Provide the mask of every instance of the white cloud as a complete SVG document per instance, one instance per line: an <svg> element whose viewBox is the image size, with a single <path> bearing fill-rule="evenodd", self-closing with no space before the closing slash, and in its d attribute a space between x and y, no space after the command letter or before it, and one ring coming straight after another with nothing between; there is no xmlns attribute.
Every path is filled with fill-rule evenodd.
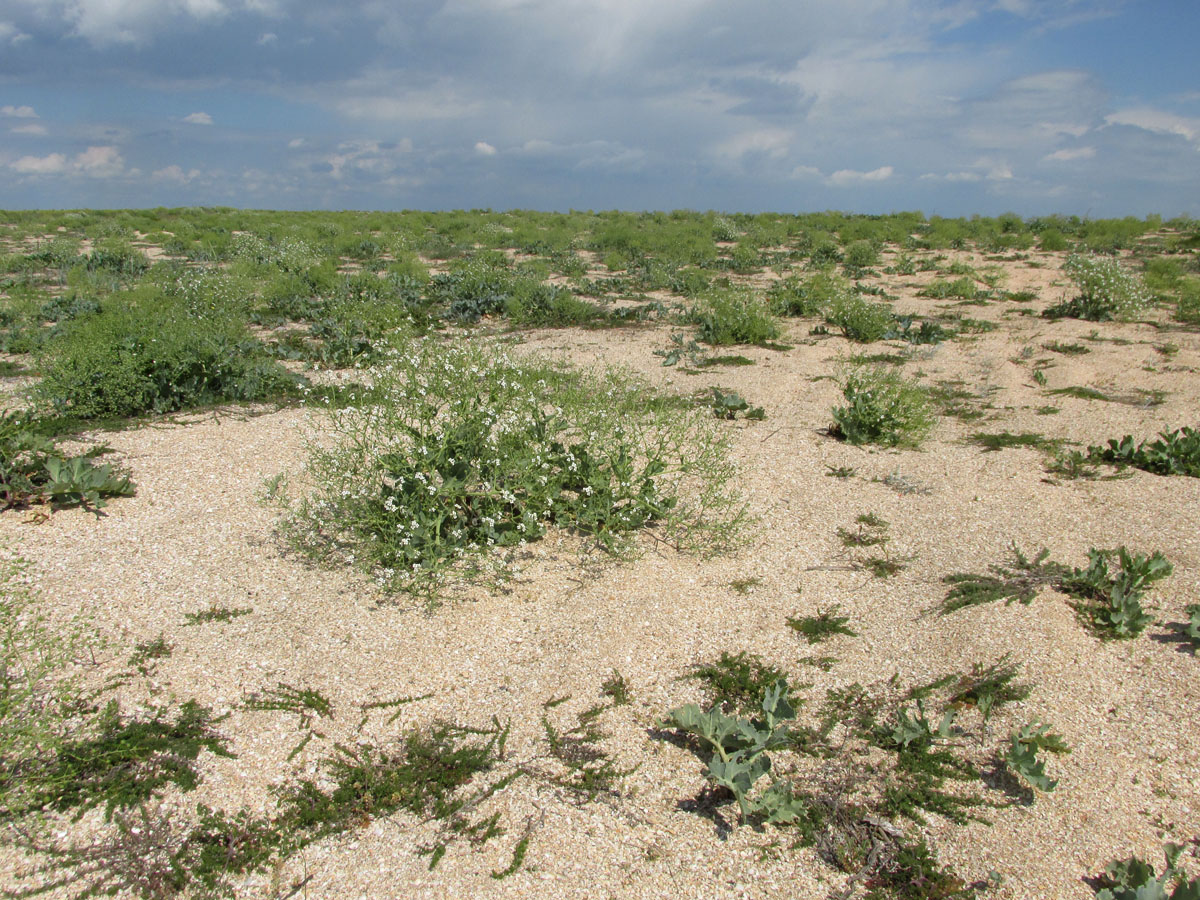
<svg viewBox="0 0 1200 900"><path fill-rule="evenodd" d="M16 134L38 136L43 136L48 133L47 128L41 124L31 123L11 128L9 133Z"/></svg>
<svg viewBox="0 0 1200 900"><path fill-rule="evenodd" d="M26 105L20 106L6 105L0 107L0 114L7 117L24 118L40 118L31 106Z"/></svg>
<svg viewBox="0 0 1200 900"><path fill-rule="evenodd" d="M927 173L920 176L918 180L927 181L942 181L952 183L970 183L977 182L982 180L982 176L977 173L957 171L941 174L931 173Z"/></svg>
<svg viewBox="0 0 1200 900"><path fill-rule="evenodd" d="M18 44L31 39L31 36L23 32L15 26L8 22L0 22L0 43Z"/></svg>
<svg viewBox="0 0 1200 900"><path fill-rule="evenodd" d="M497 148L486 142L480 141L474 144L474 151L477 155L484 156L495 156L498 152Z"/></svg>
<svg viewBox="0 0 1200 900"><path fill-rule="evenodd" d="M74 163L75 168L84 174L94 177L111 177L121 173L124 167L124 161L116 147L112 146L93 146L76 156Z"/></svg>
<svg viewBox="0 0 1200 900"><path fill-rule="evenodd" d="M57 174L66 171L68 164L67 158L62 153L54 153L44 157L25 156L11 163L10 167L20 174L35 175L42 175Z"/></svg>
<svg viewBox="0 0 1200 900"><path fill-rule="evenodd" d="M1120 110L1106 116L1104 121L1108 125L1126 125L1157 133L1177 135L1194 142L1200 137L1200 119L1186 117L1147 107Z"/></svg>
<svg viewBox="0 0 1200 900"><path fill-rule="evenodd" d="M819 178L823 175L818 168L806 165L800 165L793 168L790 174L790 178L799 179Z"/></svg>
<svg viewBox="0 0 1200 900"><path fill-rule="evenodd" d="M298 149L305 146L306 142L304 138L298 138L293 139L288 142L287 146L291 149Z"/></svg>
<svg viewBox="0 0 1200 900"><path fill-rule="evenodd" d="M742 133L722 141L715 149L718 156L737 159L749 153L762 154L774 159L782 158L787 154L792 140L792 134L789 130L773 128L756 130Z"/></svg>
<svg viewBox="0 0 1200 900"><path fill-rule="evenodd" d="M375 178L390 175L405 164L404 156L412 151L411 140L405 139L394 143L385 143L371 140L349 141L339 144L335 153L324 155L319 161L330 176L339 180L351 176L369 176Z"/></svg>
<svg viewBox="0 0 1200 900"><path fill-rule="evenodd" d="M171 165L164 168L156 170L151 174L151 178L158 181L164 181L185 184L193 180L203 174L197 169L192 169L186 172L179 165Z"/></svg>
<svg viewBox="0 0 1200 900"><path fill-rule="evenodd" d="M186 123L198 125L212 125L213 121L212 116L205 112L195 112L183 117L182 121Z"/></svg>
<svg viewBox="0 0 1200 900"><path fill-rule="evenodd" d="M1072 161L1082 159L1089 159L1094 157L1096 152L1095 148L1090 146L1080 147L1081 148L1069 149L1064 148L1047 155L1042 158L1047 161Z"/></svg>
<svg viewBox="0 0 1200 900"><path fill-rule="evenodd" d="M387 70L375 69L361 77L336 85L336 92L323 96L337 111L352 118L386 121L420 121L467 118L485 112L488 107L482 100L466 96L463 87L446 77L430 85L412 85L410 73L399 70Z"/></svg>
<svg viewBox="0 0 1200 900"><path fill-rule="evenodd" d="M92 146L69 160L63 153L53 153L43 157L25 156L9 164L12 169L20 174L29 175L54 175L58 174L81 175L97 178L107 178L121 174L124 170L124 160L115 146Z"/></svg>
<svg viewBox="0 0 1200 900"><path fill-rule="evenodd" d="M262 46L273 45L277 43L278 39L277 35L272 32L265 32L256 41L257 45Z"/></svg>
<svg viewBox="0 0 1200 900"><path fill-rule="evenodd" d="M1011 180L1015 177L1012 167L1006 159L989 156L984 156L975 160L969 167L983 172L983 177L991 181L1006 181Z"/></svg>
<svg viewBox="0 0 1200 900"><path fill-rule="evenodd" d="M141 44L149 41L156 30L164 26L173 18L183 17L201 20L210 20L224 16L228 10L222 0L55 0L54 4L62 7L61 16L72 24L72 33L97 46L106 46L116 44Z"/></svg>
<svg viewBox="0 0 1200 900"><path fill-rule="evenodd" d="M892 177L894 170L892 166L884 166L867 172L845 169L836 171L828 179L830 183L840 186L883 181Z"/></svg>
<svg viewBox="0 0 1200 900"><path fill-rule="evenodd" d="M123 44L142 45L150 43L160 33L177 29L190 23L209 24L219 22L233 13L243 11L262 16L278 16L282 10L278 0L24 0L25 5L33 7L44 20L65 25L71 35L85 40L97 48Z"/></svg>

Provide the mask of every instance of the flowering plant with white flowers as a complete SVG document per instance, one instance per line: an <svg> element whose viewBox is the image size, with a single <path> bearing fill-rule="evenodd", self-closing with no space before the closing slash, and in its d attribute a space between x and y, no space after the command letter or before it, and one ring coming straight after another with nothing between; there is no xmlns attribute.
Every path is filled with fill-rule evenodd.
<svg viewBox="0 0 1200 900"><path fill-rule="evenodd" d="M1046 315L1051 318L1072 317L1097 321L1132 318L1146 308L1152 299L1140 277L1124 268L1115 258L1091 255L1071 254L1064 263L1064 271L1077 288L1078 294L1073 298L1046 310Z"/></svg>
<svg viewBox="0 0 1200 900"><path fill-rule="evenodd" d="M357 407L328 410L334 440L313 441L308 469L316 490L289 506L287 530L297 545L323 557L354 558L387 589L427 588L453 574L478 574L501 560L503 551L536 542L552 527L574 531L611 552L629 551L638 530L655 525L668 541L718 540L731 534L741 509L728 485L733 474L722 433L699 407L655 396L645 384L611 371L582 373L472 345L451 345L426 337L394 352L369 374L373 386Z"/></svg>

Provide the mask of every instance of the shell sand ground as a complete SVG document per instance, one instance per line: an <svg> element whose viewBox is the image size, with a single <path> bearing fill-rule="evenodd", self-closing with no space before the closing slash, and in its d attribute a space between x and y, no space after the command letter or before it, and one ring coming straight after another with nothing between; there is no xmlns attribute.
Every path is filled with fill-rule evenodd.
<svg viewBox="0 0 1200 900"><path fill-rule="evenodd" d="M110 643L100 665L118 670L134 644L164 636L174 650L119 691L125 704L193 699L219 713L234 759L202 754L200 788L162 800L169 807L272 808L272 786L317 769L336 743L381 742L435 719L485 727L494 715L513 724L506 752L514 760L533 757L546 715L563 727L602 698L602 684L617 669L628 684L633 702L602 713L602 747L626 773L612 793L587 802L543 780L522 778L486 802L507 833L477 849L459 840L433 870L418 848L436 838L436 825L401 811L310 845L271 872L235 880L238 897L324 897L825 897L844 889L849 877L771 827L725 829L691 808L706 786L703 763L684 746L654 737L668 710L701 699L700 684L680 677L725 652L752 651L819 694L854 682L914 684L1010 655L1033 690L1028 699L999 711L992 726L999 735L1034 719L1051 723L1074 752L1049 758L1056 791L985 813L991 824L955 825L934 815L920 828L943 862L969 881L997 872L1004 878L988 897L1089 898L1085 879L1132 852L1160 864L1162 840L1187 841L1200 830L1200 663L1154 624L1137 640L1104 642L1083 627L1063 594L1046 590L1029 605L996 603L933 616L951 572L983 572L1008 558L1009 543L1081 567L1091 546L1163 552L1175 570L1146 597L1158 621L1183 622L1185 606L1200 599L1200 479L1151 476L1053 482L1037 449L986 451L965 439L973 432L1035 432L1084 447L1129 433L1141 438L1200 420L1200 334L1139 323L1096 323L1026 316L1070 295L1057 253L989 263L970 250L946 252L947 260L1000 267L1009 291L1035 290L1037 301L965 307L916 295L935 273L870 278L896 296L895 311L923 316L949 310L996 323L997 329L930 346L862 345L809 333L816 320L785 320L784 350L738 347L755 365L689 371L660 365L676 323L602 331L559 329L499 334L519 352L628 367L667 391L690 395L718 383L766 409L766 421L727 423L753 525L743 548L708 560L649 544L641 558L582 567L572 538L554 534L529 547L516 578L501 590L480 588L432 610L405 596L382 598L368 580L343 569L319 569L285 551L275 533L278 511L257 501L266 479L301 469L306 428L321 425L317 411L226 408L102 435L137 483L136 497L110 502L102 518L76 508L43 519L15 510L0 516L0 541L26 559L41 605L56 623L82 613ZM841 393L830 375L846 355L883 351L909 354L900 371L927 384L954 383L984 415L971 423L943 415L920 450L886 450L845 445L824 433ZM890 522L891 551L912 561L886 580L854 567L836 532L867 512ZM315 724L320 734L289 760L301 736L295 715L243 709L245 696L282 683L320 691L336 714ZM810 647L785 621L836 605L857 633ZM1162 395L1158 406L1050 395L1048 389L1083 385L1125 397ZM9 848L0 859L8 887L35 885L28 858ZM373 719L359 732L360 705L404 696L425 698ZM184 626L185 615L212 607L250 610L228 621ZM499 881L522 834L530 837L522 866ZM1050 341L1084 344L1091 352L1066 356L1043 348ZM800 662L819 653L837 657L827 671ZM102 826L98 812L71 827L77 835ZM1042 360L1046 386L1031 377ZM717 810L731 824L736 805Z"/></svg>

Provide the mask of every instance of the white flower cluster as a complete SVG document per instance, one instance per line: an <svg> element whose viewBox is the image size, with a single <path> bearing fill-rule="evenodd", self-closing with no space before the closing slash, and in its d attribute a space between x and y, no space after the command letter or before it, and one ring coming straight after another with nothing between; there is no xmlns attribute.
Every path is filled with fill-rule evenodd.
<svg viewBox="0 0 1200 900"><path fill-rule="evenodd" d="M1078 288L1082 299L1118 318L1126 318L1139 312L1151 302L1150 294L1139 277L1125 269L1115 258L1090 255L1073 254L1065 261L1064 270Z"/></svg>

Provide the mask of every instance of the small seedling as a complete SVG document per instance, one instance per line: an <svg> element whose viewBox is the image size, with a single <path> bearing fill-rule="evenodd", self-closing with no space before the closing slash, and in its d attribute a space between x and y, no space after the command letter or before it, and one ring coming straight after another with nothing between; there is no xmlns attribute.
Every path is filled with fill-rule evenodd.
<svg viewBox="0 0 1200 900"><path fill-rule="evenodd" d="M787 618L787 624L804 637L811 646L837 634L852 636L858 636L848 625L850 617L838 616L840 607L836 605L828 609L821 610L814 616Z"/></svg>
<svg viewBox="0 0 1200 900"><path fill-rule="evenodd" d="M1059 736L1050 731L1051 726L1047 724L1038 725L1036 722L1013 731L1010 737L1010 743L1003 759L1009 770L1032 787L1044 792L1051 792L1058 782L1045 774L1045 761L1038 758L1038 751L1044 751L1054 754L1071 753L1070 749Z"/></svg>
<svg viewBox="0 0 1200 900"><path fill-rule="evenodd" d="M170 657L173 647L161 634L157 638L138 643L127 662L143 675L149 675L153 669L155 660Z"/></svg>
<svg viewBox="0 0 1200 900"><path fill-rule="evenodd" d="M832 477L844 480L853 477L856 472L855 468L847 466L837 466L827 465L825 475L828 477Z"/></svg>
<svg viewBox="0 0 1200 900"><path fill-rule="evenodd" d="M853 531L839 527L838 534L843 546L851 549L878 546L883 549L883 556L859 557L853 559L853 566L866 569L878 578L886 578L904 570L914 557L896 558L891 555L887 548L890 538L888 531L889 523L875 515L870 513L859 515L856 519L857 529Z"/></svg>
<svg viewBox="0 0 1200 900"><path fill-rule="evenodd" d="M1065 355L1071 356L1087 354L1092 350L1085 345L1077 343L1064 343L1057 341L1051 341L1042 345L1045 349Z"/></svg>
<svg viewBox="0 0 1200 900"><path fill-rule="evenodd" d="M254 711L278 711L292 713L300 717L302 723L306 725L315 717L328 718L333 714L330 701L315 689L299 688L280 682L277 686L249 695L243 703L243 708Z"/></svg>
<svg viewBox="0 0 1200 900"><path fill-rule="evenodd" d="M1191 642L1193 653L1200 652L1200 604L1190 604L1185 609L1185 613L1189 616L1189 620L1183 627L1184 635Z"/></svg>
<svg viewBox="0 0 1200 900"><path fill-rule="evenodd" d="M762 584L762 579L758 577L749 577L751 578L737 579L730 583L730 587L736 592L743 595L751 593L752 590Z"/></svg>
<svg viewBox="0 0 1200 900"><path fill-rule="evenodd" d="M1022 701L1030 695L1031 686L1014 681L1018 671L1017 664L1009 662L1010 654L1005 654L1000 660L990 665L974 664L970 673L960 676L948 701L951 705L976 707L986 723L993 712L1004 704Z"/></svg>
<svg viewBox="0 0 1200 900"><path fill-rule="evenodd" d="M945 576L944 581L952 586L941 606L943 615L965 607L1004 600L1007 605L1015 600L1028 605L1043 588L1059 582L1069 571L1066 567L1049 560L1049 550L1043 549L1031 562L1014 543L1011 548L1014 560L1009 567L990 565L990 575L958 573Z"/></svg>
<svg viewBox="0 0 1200 900"><path fill-rule="evenodd" d="M723 652L718 662L698 665L685 677L702 681L706 685L709 702L728 710L753 708L766 689L781 680L786 681L786 673L764 661L757 655L744 651L733 654Z"/></svg>
<svg viewBox="0 0 1200 900"><path fill-rule="evenodd" d="M754 420L763 420L766 416L763 407L753 407L738 393L733 391L723 392L718 387L713 387L712 407L714 415L718 418L731 420L737 418L737 413L741 412L745 419Z"/></svg>
<svg viewBox="0 0 1200 900"><path fill-rule="evenodd" d="M890 539L888 533L889 523L874 514L868 513L856 516L857 529L852 531L846 528L838 527L837 532L844 547L851 548L859 548L886 544Z"/></svg>
<svg viewBox="0 0 1200 900"><path fill-rule="evenodd" d="M600 686L602 694L610 698L613 707L628 705L632 700L632 692L628 682L622 674L614 668L609 678L602 682Z"/></svg>
<svg viewBox="0 0 1200 900"><path fill-rule="evenodd" d="M997 433L976 432L970 436L969 441L983 448L985 452L996 452L1004 449L1015 448L1025 448L1052 451L1061 446L1061 441L1054 439L1049 439L1040 434L1027 432L1016 434L1006 431Z"/></svg>
<svg viewBox="0 0 1200 900"><path fill-rule="evenodd" d="M235 618L249 614L254 610L250 608L236 608L220 607L213 605L207 609L185 614L184 619L184 626L194 625L211 622L228 622Z"/></svg>

